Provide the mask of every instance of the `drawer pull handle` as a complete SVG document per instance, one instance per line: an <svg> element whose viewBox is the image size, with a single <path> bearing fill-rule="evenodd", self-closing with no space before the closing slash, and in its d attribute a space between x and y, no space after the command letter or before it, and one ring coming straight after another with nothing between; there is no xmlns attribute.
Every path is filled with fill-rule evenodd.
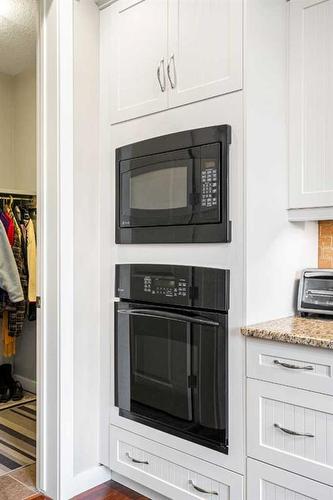
<svg viewBox="0 0 333 500"><path fill-rule="evenodd" d="M131 456L127 451L126 455L129 459L130 460L135 463L140 464L144 464L149 465L149 462L144 460L139 460L132 457Z"/></svg>
<svg viewBox="0 0 333 500"><path fill-rule="evenodd" d="M195 485L193 481L191 480L189 480L189 484L196 490L202 493L207 494L214 495L218 496L218 492L214 491L208 491L201 488Z"/></svg>
<svg viewBox="0 0 333 500"><path fill-rule="evenodd" d="M282 366L286 368L292 369L296 369L312 371L314 370L314 367L310 365L304 366L299 366L286 363L280 361L275 359L274 362L274 364Z"/></svg>
<svg viewBox="0 0 333 500"><path fill-rule="evenodd" d="M295 431L285 428L276 423L274 423L274 427L277 428L283 432L290 435L296 436L313 438L316 437L312 434L306 433L299 433Z"/></svg>

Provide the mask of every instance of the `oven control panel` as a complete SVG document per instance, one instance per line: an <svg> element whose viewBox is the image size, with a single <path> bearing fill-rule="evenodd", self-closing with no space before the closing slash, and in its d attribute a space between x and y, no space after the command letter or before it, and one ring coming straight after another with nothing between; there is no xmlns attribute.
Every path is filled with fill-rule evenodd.
<svg viewBox="0 0 333 500"><path fill-rule="evenodd" d="M203 162L203 167L201 171L201 206L209 208L217 206L218 197L217 193L218 175L217 166L215 160L207 160Z"/></svg>
<svg viewBox="0 0 333 500"><path fill-rule="evenodd" d="M145 275L143 281L144 293L154 296L179 297L187 297L189 288L188 283L185 278L178 278L172 277L173 278Z"/></svg>

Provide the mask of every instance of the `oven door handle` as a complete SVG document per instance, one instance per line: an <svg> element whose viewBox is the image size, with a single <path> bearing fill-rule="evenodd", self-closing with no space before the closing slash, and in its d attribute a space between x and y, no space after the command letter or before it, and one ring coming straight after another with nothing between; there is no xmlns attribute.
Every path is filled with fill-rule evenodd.
<svg viewBox="0 0 333 500"><path fill-rule="evenodd" d="M196 316L192 316L164 311L163 312L158 310L150 309L119 309L118 313L130 315L142 316L146 317L167 319L171 320L188 322L202 325L218 327L219 323L215 321L203 318Z"/></svg>

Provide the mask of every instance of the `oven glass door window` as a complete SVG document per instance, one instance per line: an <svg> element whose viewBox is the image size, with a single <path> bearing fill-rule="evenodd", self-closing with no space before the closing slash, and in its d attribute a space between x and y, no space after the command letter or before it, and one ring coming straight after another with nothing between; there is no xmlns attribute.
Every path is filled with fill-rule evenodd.
<svg viewBox="0 0 333 500"><path fill-rule="evenodd" d="M184 420L192 420L192 398L188 383L191 367L191 359L189 350L190 334L190 329L188 324L184 322L158 318L149 317L131 316L130 321L131 375L131 401L133 410L150 415L156 410Z"/></svg>

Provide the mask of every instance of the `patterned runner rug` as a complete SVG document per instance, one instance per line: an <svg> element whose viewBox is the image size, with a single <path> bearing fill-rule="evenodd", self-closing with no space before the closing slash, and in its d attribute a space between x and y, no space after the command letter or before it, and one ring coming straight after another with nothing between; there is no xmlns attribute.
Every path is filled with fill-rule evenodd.
<svg viewBox="0 0 333 500"><path fill-rule="evenodd" d="M6 410L0 411L0 476L21 467L34 463L36 459L36 402L29 402Z"/></svg>
<svg viewBox="0 0 333 500"><path fill-rule="evenodd" d="M25 391L24 390L24 395L22 399L19 401L13 401L11 400L6 403L0 403L0 411L5 409L14 407L19 406L28 402L36 401L36 395L32 393Z"/></svg>

